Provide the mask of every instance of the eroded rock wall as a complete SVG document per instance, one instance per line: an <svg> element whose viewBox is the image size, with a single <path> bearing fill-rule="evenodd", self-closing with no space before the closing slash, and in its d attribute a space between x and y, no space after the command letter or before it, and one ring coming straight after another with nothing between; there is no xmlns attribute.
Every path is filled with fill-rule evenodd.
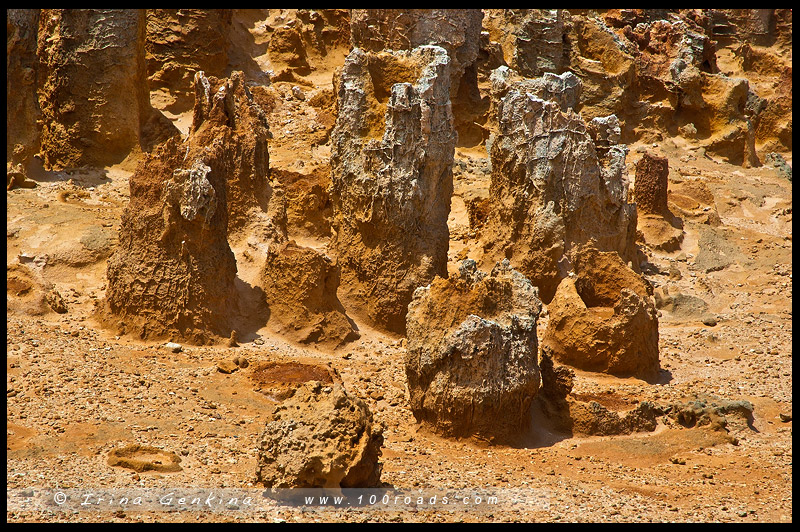
<svg viewBox="0 0 800 532"><path fill-rule="evenodd" d="M230 9L148 9L146 16L146 45L147 77L151 90L166 90L175 100L168 106L175 111L191 109L194 102L194 76L197 71L203 71L206 75L220 78L225 76L228 63L227 51L232 14Z"/></svg>
<svg viewBox="0 0 800 532"><path fill-rule="evenodd" d="M39 15L39 9L7 9L7 161L17 164L27 162L40 150L40 131L37 122L41 117L37 93L37 79L38 69L37 46Z"/></svg>
<svg viewBox="0 0 800 532"><path fill-rule="evenodd" d="M147 149L178 131L150 106L144 50L145 38L145 10L104 9L53 9L40 11L38 45L39 69L38 84L39 102L42 114L41 151L45 166L54 168L109 165L121 162L135 149Z"/></svg>

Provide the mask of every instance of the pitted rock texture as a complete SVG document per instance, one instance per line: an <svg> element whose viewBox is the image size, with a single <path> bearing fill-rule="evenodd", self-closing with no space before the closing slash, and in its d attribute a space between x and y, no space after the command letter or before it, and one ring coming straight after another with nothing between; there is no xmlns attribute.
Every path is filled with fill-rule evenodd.
<svg viewBox="0 0 800 532"><path fill-rule="evenodd" d="M549 302L567 268L563 263L564 256L573 246L595 240L598 249L616 251L627 261L636 261L635 233L636 229L636 208L627 199L626 146L606 144L608 140L616 140L614 135L605 134L606 146L600 154L590 133L603 128L588 129L581 116L570 110L562 110L557 102L540 99L526 90L526 82L513 83L505 89L498 71L496 95L504 94L496 107L499 131L491 143L492 178L490 188L491 212L484 238L485 248L496 255L505 256L540 289L544 300Z"/></svg>
<svg viewBox="0 0 800 532"><path fill-rule="evenodd" d="M765 152L791 150L791 110L788 104L791 85L791 10L723 10L675 9L541 10L485 9L484 28L488 34L479 54L479 69L488 64L508 65L530 79L547 73L560 74L571 70L583 83L583 115L587 120L613 114L620 118L623 142L657 142L666 137L679 136L703 145L709 153L720 156L730 163L749 167L760 165L756 148ZM730 55L737 64L731 70ZM738 71L746 76L735 75L730 70Z"/></svg>
<svg viewBox="0 0 800 532"><path fill-rule="evenodd" d="M479 9L353 9L351 15L351 43L353 47L373 52L380 52L384 50L411 50L422 45L435 45L445 49L450 59L450 95L454 116L454 126L458 133L458 145L474 145L483 141L483 135L474 123L486 109L488 101L479 94L476 60L479 54L483 12Z"/></svg>
<svg viewBox="0 0 800 532"><path fill-rule="evenodd" d="M359 338L359 334L348 318L336 295L340 277L339 270L330 258L313 249L299 246L293 241L271 245L261 274L261 286L265 293L271 320L276 320L282 333L302 343L330 344L334 347Z"/></svg>
<svg viewBox="0 0 800 532"><path fill-rule="evenodd" d="M241 73L235 73L227 80L208 79L199 72L196 76L196 104L191 133L184 143L175 138L161 145L144 159L130 180L130 204L123 214L118 247L108 262L108 293L102 313L104 321L121 332L134 332L143 338L178 336L197 343L231 337L231 320L238 307L234 282L237 270L235 259L227 240L229 214L245 216L249 206L259 207L267 167L266 123L259 109L249 100Z"/></svg>
<svg viewBox="0 0 800 532"><path fill-rule="evenodd" d="M559 74L563 72L568 63L568 58L564 44L565 23L568 15L561 9L550 10L540 9L486 9L484 25L488 30L491 40L500 44L508 66L528 78L536 78L547 72Z"/></svg>
<svg viewBox="0 0 800 532"><path fill-rule="evenodd" d="M270 9L268 17L264 29L269 35L266 45L268 58L268 71L253 62L248 49L240 43L239 50L231 50L230 54L238 66L245 67L247 62L256 68L247 71L249 76L255 79L260 68L262 75L266 73L272 81L300 82L306 76L331 67L330 62L332 57L343 57L350 50L350 9ZM234 10L235 19L254 21L253 10Z"/></svg>
<svg viewBox="0 0 800 532"><path fill-rule="evenodd" d="M309 173L304 173L270 167L270 178L280 183L285 190L287 215L287 231L293 235L318 237L322 238L329 237L331 233L331 226L332 206L328 190L330 186L330 170L328 166L314 167Z"/></svg>
<svg viewBox="0 0 800 532"><path fill-rule="evenodd" d="M383 438L382 429L373 423L372 415L363 400L350 396L340 384L312 381L300 386L291 398L276 406L263 432L258 453L257 481L269 488L366 488L379 486L382 466L378 461L382 453Z"/></svg>
<svg viewBox="0 0 800 532"><path fill-rule="evenodd" d="M563 279L548 309L550 320L542 342L543 348L557 361L580 369L622 376L636 376L646 379L656 378L659 369L658 326L657 312L651 299L652 287L637 274L626 266L614 252L599 252L588 245L578 251L573 261L576 267L576 275Z"/></svg>
<svg viewBox="0 0 800 532"><path fill-rule="evenodd" d="M162 89L168 91L174 100L168 107L174 111L190 110L194 102L194 77L197 71L203 71L206 75L220 78L225 76L228 62L227 52L232 13L230 9L148 9L146 17L146 51L148 83L151 91Z"/></svg>
<svg viewBox="0 0 800 532"><path fill-rule="evenodd" d="M7 160L16 163L25 163L40 150L40 130L36 123L41 117L37 93L37 73L38 69L37 50L37 42L39 19L40 14L38 9L7 9Z"/></svg>
<svg viewBox="0 0 800 532"><path fill-rule="evenodd" d="M404 333L406 311L414 290L429 283L436 275L445 276L449 238L447 220L453 188L452 167L456 137L449 96L449 59L445 49L434 46L423 46L411 51L369 53L355 48L347 58L337 80L338 116L332 135L331 163L332 175L331 198L334 211L333 225L335 233L333 245L342 269L342 285L349 291L346 296L373 324L390 331Z"/></svg>
<svg viewBox="0 0 800 532"><path fill-rule="evenodd" d="M668 208L667 203L667 194L669 169L668 160L664 157L658 157L646 151L636 164L636 173L634 193L638 211L648 214L665 214Z"/></svg>
<svg viewBox="0 0 800 532"><path fill-rule="evenodd" d="M506 261L497 264L489 274L477 270L475 261L465 260L461 264L458 274L448 279L436 278L430 286L418 288L409 307L407 331L408 345L405 363L411 409L417 419L443 435L458 437L472 436L495 441L511 441L527 428L529 420L528 410L539 389L538 347L536 325L541 306L536 288Z"/></svg>
<svg viewBox="0 0 800 532"><path fill-rule="evenodd" d="M195 75L195 102L191 131L194 135L208 121L225 128L222 138L211 140L217 144L226 143L226 147L216 147L226 159L227 171L226 178L229 234L239 232L256 218L269 211L272 192L268 179L269 165L268 142L271 135L266 115L246 86L245 79L241 72L234 72L226 79L207 78L202 71Z"/></svg>
<svg viewBox="0 0 800 532"><path fill-rule="evenodd" d="M375 52L386 50L412 50L418 46L433 45L444 47L450 58L451 90L454 97L458 89L458 83L465 69L474 63L479 53L481 25L484 13L479 9L353 9L350 22L352 47Z"/></svg>
<svg viewBox="0 0 800 532"><path fill-rule="evenodd" d="M178 132L166 118L150 106L147 82L144 50L145 32L145 10L53 9L41 11L38 38L38 67L39 99L42 116L41 149L45 166L57 168L85 166L101 166L119 163L135 148L149 150L153 145Z"/></svg>
<svg viewBox="0 0 800 532"><path fill-rule="evenodd" d="M546 73L536 78L528 78L505 66L500 66L490 74L492 99L497 106L510 89L514 89L530 93L543 100L550 100L558 103L562 110L571 109L577 111L580 106L581 100L582 84L579 78L569 71L561 74ZM619 144L619 138L615 143Z"/></svg>

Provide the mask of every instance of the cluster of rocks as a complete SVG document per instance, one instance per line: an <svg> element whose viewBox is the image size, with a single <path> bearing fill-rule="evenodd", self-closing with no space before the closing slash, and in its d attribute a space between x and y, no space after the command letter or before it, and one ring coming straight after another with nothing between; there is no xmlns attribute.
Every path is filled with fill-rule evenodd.
<svg viewBox="0 0 800 532"><path fill-rule="evenodd" d="M629 198L626 143L677 130L738 165L756 165L761 115L779 123L782 111L758 97L745 80L732 79L718 72L708 16L697 10L607 10L603 13L557 10L372 10L306 10L271 34L268 50L279 70L270 81L291 81L312 72L308 50L324 51L348 38L352 47L335 76L331 102L311 105L337 113L330 137L330 188L324 164L304 173L282 167L270 180L268 93L247 83L243 72L228 69L235 56L229 10L9 10L9 68L21 81L20 97L8 105L19 121L8 125L7 152L17 186L25 186L24 165L38 152L47 168L117 164L136 149L145 152L130 182L130 202L123 214L117 249L108 261L108 288L98 316L119 331L147 339L181 337L199 344L226 339L235 347L242 310L236 261L229 242L250 230L262 253L257 285L263 291L269 322L291 340L337 347L360 336L345 309L381 330L408 336L405 366L411 409L418 421L445 436L511 442L529 428L531 403L538 397L558 426L577 433L616 434L655 429L657 415L671 414L681 425L704 423L718 414L696 405L660 409L647 402L622 415L570 397L572 378L569 368L653 380L659 373L658 318L652 287L641 275L636 236L639 215L662 225L644 238L662 250L676 250L683 236L667 206L668 161L646 152L636 165L634 198ZM282 395L263 433L258 460L258 480L268 487L367 487L380 485L382 435L365 403L347 393L338 378L305 380ZM449 217L455 148L485 143L492 174L488 197L469 205L471 227L479 230L489 274L468 259L448 278ZM149 103L148 84L173 96L172 111L193 110L191 128L185 137ZM289 239L289 224L329 239L332 256ZM549 323L541 341L542 365L536 327L543 301L548 304ZM8 273L22 293L34 286L22 267ZM33 302L60 312L63 304L50 294ZM250 365L237 360L219 367L226 374ZM220 52L197 57L193 52L200 45ZM87 75L87 64L104 73L100 80ZM294 85L291 97L305 102L305 93ZM751 25L750 41L762 39L757 26Z"/></svg>

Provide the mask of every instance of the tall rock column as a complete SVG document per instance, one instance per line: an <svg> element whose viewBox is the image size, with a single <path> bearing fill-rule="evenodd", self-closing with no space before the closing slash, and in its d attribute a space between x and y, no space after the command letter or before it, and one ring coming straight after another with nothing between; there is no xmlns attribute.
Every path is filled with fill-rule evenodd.
<svg viewBox="0 0 800 532"><path fill-rule="evenodd" d="M499 258L506 257L540 289L544 301L550 301L559 282L570 270L566 254L574 245L594 240L599 250L618 252L625 262L635 261L636 206L627 200L626 147L619 144L619 123L613 115L588 124L569 108L562 109L558 102L572 101L580 91L573 83L561 85L563 95L555 84L548 84L547 101L531 93L531 82L506 82L499 68L493 76L493 98L500 100L495 107L499 131L490 144L492 175L490 190L491 213L485 238L487 251L493 249Z"/></svg>
<svg viewBox="0 0 800 532"><path fill-rule="evenodd" d="M7 9L7 162L21 163L27 161L38 152L40 140L39 128L37 122L41 115L37 98L36 85L38 62L36 54L39 17L39 9Z"/></svg>
<svg viewBox="0 0 800 532"><path fill-rule="evenodd" d="M241 73L236 72L227 80L208 79L200 72L195 76L196 100L192 130L185 142L173 137L145 157L130 180L130 202L122 217L118 246L108 263L108 291L101 318L122 332L133 332L144 338L178 337L200 344L230 335L237 306L235 280L237 269L234 255L228 244L229 211L241 196L251 175L241 170L253 162L253 147L267 128L263 114L247 96Z"/></svg>
<svg viewBox="0 0 800 532"><path fill-rule="evenodd" d="M350 24L352 46L368 52L378 52L384 50L411 50L419 46L428 45L440 46L446 50L450 58L450 93L459 145L473 145L483 139L482 131L474 123L486 109L489 101L482 101L478 86L476 61L479 55L483 13L480 9L353 9Z"/></svg>
<svg viewBox="0 0 800 532"><path fill-rule="evenodd" d="M450 101L449 57L445 49L437 46L422 46L410 51L365 52L356 48L348 56L337 80L338 116L332 135L332 180L331 195L334 211L334 244L342 271L342 287L347 287L346 300L352 300L357 314L365 314L374 325L399 333L404 332L407 308L415 288L429 284L436 275L445 276L449 236L447 224L453 187L452 168L456 138Z"/></svg>
<svg viewBox="0 0 800 532"><path fill-rule="evenodd" d="M149 149L154 143L178 132L167 120L150 106L145 63L145 11L133 9L45 9L40 12L38 38L39 80L38 96L42 114L41 151L46 167L104 166L120 162L135 148Z"/></svg>

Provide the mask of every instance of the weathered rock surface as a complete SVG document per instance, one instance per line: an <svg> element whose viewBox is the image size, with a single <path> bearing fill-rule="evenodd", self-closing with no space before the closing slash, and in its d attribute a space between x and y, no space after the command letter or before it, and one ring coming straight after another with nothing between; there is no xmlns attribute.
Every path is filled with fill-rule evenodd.
<svg viewBox="0 0 800 532"><path fill-rule="evenodd" d="M429 45L440 46L446 50L450 59L450 96L459 145L473 145L483 140L482 134L475 131L474 121L479 117L482 108L486 107L479 92L476 65L480 47L481 24L484 13L479 9L353 9L350 22L352 46L373 52L388 50L412 50L418 46Z"/></svg>
<svg viewBox="0 0 800 532"><path fill-rule="evenodd" d="M638 213L637 235L651 248L669 252L678 250L683 242L684 233L682 220L673 215L668 206L669 165L667 157L660 157L649 152L645 152L636 164L636 173L634 195Z"/></svg>
<svg viewBox="0 0 800 532"><path fill-rule="evenodd" d="M668 136L679 136L706 147L709 153L721 156L729 162L746 166L759 166L756 148L768 151L791 150L791 110L788 104L791 87L791 10L711 10L673 9L545 10L487 9L483 24L488 35L479 55L479 63L496 62L496 48L501 49L500 62L531 78L547 73L560 74L571 70L583 83L582 115L588 120L613 114L620 118L623 142L657 142ZM745 74L746 80L730 73L730 55ZM775 85L775 77L783 80Z"/></svg>
<svg viewBox="0 0 800 532"><path fill-rule="evenodd" d="M269 164L268 141L271 136L266 114L256 102L246 86L244 77L241 72L235 72L227 79L206 78L202 71L195 75L195 104L191 131L194 135L208 121L225 127L219 140L214 139L227 167L226 183L228 202L228 233L234 233L242 229L263 213L268 212L272 191L268 180ZM224 142L228 144L225 149L219 144Z"/></svg>
<svg viewBox="0 0 800 532"><path fill-rule="evenodd" d="M299 81L316 71L327 70L330 66L328 62L332 56L346 55L349 50L350 38L350 9L270 9L270 20L274 21L275 29L266 28L271 32L267 45L271 81ZM246 20L250 17L245 13L252 10L235 10L238 17ZM252 59L246 57L247 49L240 51L241 59L252 63ZM232 56L236 56L238 51L232 50ZM254 76L257 72L248 73Z"/></svg>
<svg viewBox="0 0 800 532"><path fill-rule="evenodd" d="M596 371L625 376L633 375L647 379L655 378L659 368L658 337L658 321L655 307L651 301L652 287L626 266L614 252L599 252L588 245L575 253L576 276L563 279L549 307L550 321L542 342L544 348L555 360L583 370Z"/></svg>
<svg viewBox="0 0 800 532"><path fill-rule="evenodd" d="M145 10L54 9L41 11L38 38L38 67L39 101L42 115L41 152L46 167L102 166L119 163L134 149L150 149L153 145L178 132L166 118L150 106L147 82L144 48L145 38Z"/></svg>
<svg viewBox="0 0 800 532"><path fill-rule="evenodd" d="M331 196L334 212L334 246L342 272L342 284L348 292L346 296L374 325L396 332L404 332L407 307L416 288L428 284L436 275L445 276L449 238L447 222L452 191L452 164L456 137L449 98L449 58L443 47L423 46L410 51L368 53L356 48L348 56L337 80L338 116L332 135L332 177Z"/></svg>
<svg viewBox="0 0 800 532"><path fill-rule="evenodd" d="M379 486L382 465L378 462L383 442L382 430L374 424L368 407L362 400L348 395L339 383L328 385L316 381L306 383L297 389L293 396L276 407L262 435L258 456L257 481L270 488L362 488Z"/></svg>
<svg viewBox="0 0 800 532"><path fill-rule="evenodd" d="M484 25L487 29L491 40L500 44L508 66L528 78L540 77L546 72L559 74L563 72L568 63L564 42L566 15L565 10L525 9L486 9Z"/></svg>
<svg viewBox="0 0 800 532"><path fill-rule="evenodd" d="M164 450L156 447L135 443L112 449L109 453L107 462L109 466L116 467L123 467L138 472L150 471L167 472L172 472L181 471L181 458L173 452Z"/></svg>
<svg viewBox="0 0 800 532"><path fill-rule="evenodd" d="M702 396L695 399L682 402L676 402L663 407L664 413L679 424L686 427L704 426L708 425L718 430L722 430L726 428L729 422L734 420L746 423L752 423L754 407L748 400L727 400L709 396Z"/></svg>
<svg viewBox="0 0 800 532"><path fill-rule="evenodd" d="M566 432L574 436L603 436L629 434L636 432L652 432L657 426L657 417L663 415L663 410L651 402L645 401L632 408L628 407L621 410L609 408L594 400L587 400L572 393L574 377L574 371L564 366L555 364L551 356L545 350L541 358L542 388L537 401L545 414L557 430Z"/></svg>
<svg viewBox="0 0 800 532"><path fill-rule="evenodd" d="M667 202L667 197L669 166L667 158L653 155L646 151L636 164L636 172L634 198L639 212L649 214L665 214L668 209Z"/></svg>
<svg viewBox="0 0 800 532"><path fill-rule="evenodd" d="M299 246L293 241L271 245L261 274L261 284L269 307L270 321L275 320L281 332L302 343L315 343L337 345L359 338L359 334L348 318L336 295L340 276L338 267L328 257L313 249Z"/></svg>
<svg viewBox="0 0 800 532"><path fill-rule="evenodd" d="M529 83L524 81L507 83L508 71L501 68L494 75L493 93L501 98L496 108L499 132L491 143L492 179L490 189L491 214L484 237L485 247L496 255L505 256L540 289L544 300L549 301L567 268L562 263L566 253L574 246L594 239L599 249L616 251L627 261L637 263L635 241L636 209L627 199L627 176L625 170L626 146L608 143L619 137L608 129L616 124L612 121L597 122L591 130L579 115L568 109L564 110L554 101L540 99L528 91ZM580 91L573 83L578 80L568 75L556 78L570 83L558 83L559 91L549 93L571 102ZM599 135L600 152L589 132ZM543 85L548 86L546 77Z"/></svg>
<svg viewBox="0 0 800 532"><path fill-rule="evenodd" d="M342 381L340 376L330 365L324 366L293 361L291 362L272 362L259 364L254 367L250 375L251 379L256 386L256 390L265 395L274 401L282 401L294 395L298 388L311 381L317 381L326 386L335 382L341 385Z"/></svg>
<svg viewBox="0 0 800 532"><path fill-rule="evenodd" d="M121 330L137 333L144 338L178 335L202 344L214 337L229 338L232 329L231 319L236 307L236 262L228 244L229 214L242 223L252 208L258 207L267 191L263 187L267 166L266 123L259 109L249 99L240 73L235 73L226 81L209 80L200 72L195 77L196 102L191 133L185 142L173 139L161 145L144 159L130 181L130 204L123 214L118 247L108 264L109 287L104 311L106 320Z"/></svg>
<svg viewBox="0 0 800 532"><path fill-rule="evenodd" d="M330 185L330 169L326 166L314 168L306 173L275 168L270 168L270 178L279 182L284 189L286 198L287 218L287 230L289 234L301 236L311 236L323 238L329 237L331 233L331 225L332 207L328 189Z"/></svg>
<svg viewBox="0 0 800 532"><path fill-rule="evenodd" d="M39 9L7 9L7 162L22 163L26 162L39 151L40 141L40 129L36 123L41 117L37 93L37 72L38 68L37 49L37 42L39 19Z"/></svg>
<svg viewBox="0 0 800 532"><path fill-rule="evenodd" d="M203 71L205 75L220 78L225 76L228 63L227 52L232 13L230 9L148 9L146 16L146 45L147 77L150 90L165 90L175 99L168 107L175 112L191 109L194 102L194 78L197 71Z"/></svg>
<svg viewBox="0 0 800 532"><path fill-rule="evenodd" d="M507 261L497 264L489 275L477 270L474 260L464 260L460 267L459 274L448 279L437 278L429 286L418 288L409 307L407 331L408 347L405 362L411 409L418 420L441 434L458 437L474 436L492 440L512 439L527 428L529 407L539 388L538 348L536 325L541 306L537 291L525 277L511 268Z"/></svg>
<svg viewBox="0 0 800 532"><path fill-rule="evenodd" d="M480 43L481 22L484 16L481 9L354 9L351 13L350 25L352 47L372 52L380 52L384 50L410 50L425 45L440 46L446 50L450 58L451 93L454 97L458 90L459 81L465 69L475 61L478 55Z"/></svg>
<svg viewBox="0 0 800 532"><path fill-rule="evenodd" d="M18 313L33 316L42 316L51 311L61 314L67 312L68 308L61 295L52 284L43 277L41 271L35 267L20 263L15 263L7 266L7 312L12 313Z"/></svg>

